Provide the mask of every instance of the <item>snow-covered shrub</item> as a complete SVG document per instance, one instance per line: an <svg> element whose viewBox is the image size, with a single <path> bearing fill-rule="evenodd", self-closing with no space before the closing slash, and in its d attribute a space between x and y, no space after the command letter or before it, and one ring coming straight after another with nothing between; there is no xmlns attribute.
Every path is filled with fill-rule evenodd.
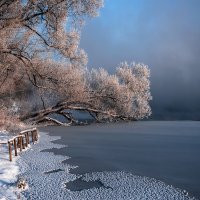
<svg viewBox="0 0 200 200"><path fill-rule="evenodd" d="M6 108L2 107L0 109L0 131L3 130L7 130L7 131L12 133L16 133L25 128L25 124L20 121L17 115L9 113Z"/></svg>

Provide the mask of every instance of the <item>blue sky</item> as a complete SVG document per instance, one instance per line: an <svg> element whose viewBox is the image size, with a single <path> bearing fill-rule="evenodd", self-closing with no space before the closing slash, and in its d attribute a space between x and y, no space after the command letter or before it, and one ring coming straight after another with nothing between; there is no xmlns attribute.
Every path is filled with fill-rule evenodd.
<svg viewBox="0 0 200 200"><path fill-rule="evenodd" d="M198 88L200 84L200 11L200 0L106 0L104 8L101 9L99 18L88 19L82 33L81 46L87 52L89 59L88 67L103 67L112 73L120 62L125 61L131 62L133 61L146 63L151 69L152 94L155 99L152 101L153 117L188 119L200 119L200 91Z"/></svg>

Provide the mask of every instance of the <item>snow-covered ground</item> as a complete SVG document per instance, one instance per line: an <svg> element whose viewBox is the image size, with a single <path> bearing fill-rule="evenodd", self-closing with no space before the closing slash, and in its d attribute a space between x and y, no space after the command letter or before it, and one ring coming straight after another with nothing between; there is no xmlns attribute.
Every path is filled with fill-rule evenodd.
<svg viewBox="0 0 200 200"><path fill-rule="evenodd" d="M13 157L13 162L11 162L9 161L8 146L5 144L2 145L0 145L0 200L8 200L6 199L13 200L11 199L16 200L16 198L17 196L20 191L17 189L16 184L17 180L17 176L19 172L19 166L17 165L17 161L18 157ZM11 138L10 137L9 134L5 131L1 131L0 134L0 141L6 141Z"/></svg>
<svg viewBox="0 0 200 200"><path fill-rule="evenodd" d="M64 148L66 146L53 143L51 142L60 138L61 137L51 137L46 133L40 133L40 142L34 145L26 151L22 152L20 157L16 161L20 171L19 177L25 179L29 186L28 190L22 192L21 199L27 199L48 200L52 199L61 200L119 200L145 199L152 200L160 199L165 200L189 200L194 199L187 196L186 192L182 191L157 180L145 177L136 176L130 173L122 172L98 172L81 175L77 175L70 173L70 169L77 167L64 164L61 162L69 158L68 156L55 155L50 152L40 152L45 149L58 148ZM70 191L67 187L67 183L77 180L77 179L81 179L84 181L97 181L101 183L102 187L85 189L80 191Z"/></svg>

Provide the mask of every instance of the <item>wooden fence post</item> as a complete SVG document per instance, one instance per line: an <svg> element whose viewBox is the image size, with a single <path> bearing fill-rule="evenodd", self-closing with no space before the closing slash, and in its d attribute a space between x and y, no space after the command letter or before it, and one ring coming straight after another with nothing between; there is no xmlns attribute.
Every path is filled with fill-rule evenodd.
<svg viewBox="0 0 200 200"><path fill-rule="evenodd" d="M23 136L21 136L22 149L25 149Z"/></svg>
<svg viewBox="0 0 200 200"><path fill-rule="evenodd" d="M12 142L8 141L8 145L9 153L9 160L12 161L12 150L11 143Z"/></svg>
<svg viewBox="0 0 200 200"><path fill-rule="evenodd" d="M38 142L38 130L36 128L36 139Z"/></svg>
<svg viewBox="0 0 200 200"><path fill-rule="evenodd" d="M34 131L31 131L32 137L32 142L34 145Z"/></svg>
<svg viewBox="0 0 200 200"><path fill-rule="evenodd" d="M15 152L15 156L17 156L17 148L16 139L14 139L14 146Z"/></svg>
<svg viewBox="0 0 200 200"><path fill-rule="evenodd" d="M37 141L37 132L38 131L34 130L34 140Z"/></svg>
<svg viewBox="0 0 200 200"><path fill-rule="evenodd" d="M29 137L29 132L27 132L27 137L28 141L27 139L28 143L29 144L30 144Z"/></svg>
<svg viewBox="0 0 200 200"><path fill-rule="evenodd" d="M22 150L22 138L21 137L17 138L19 139L20 149L21 152Z"/></svg>
<svg viewBox="0 0 200 200"><path fill-rule="evenodd" d="M19 137L15 138L17 139L17 147L20 148L20 144Z"/></svg>
<svg viewBox="0 0 200 200"><path fill-rule="evenodd" d="M25 145L26 148L28 145L27 139L27 135L28 134L24 133Z"/></svg>

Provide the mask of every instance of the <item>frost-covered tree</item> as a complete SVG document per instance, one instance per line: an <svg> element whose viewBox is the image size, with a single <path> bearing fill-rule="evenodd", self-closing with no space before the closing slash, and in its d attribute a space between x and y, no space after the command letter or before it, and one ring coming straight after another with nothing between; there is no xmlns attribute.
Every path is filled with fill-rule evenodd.
<svg viewBox="0 0 200 200"><path fill-rule="evenodd" d="M85 16L95 16L98 14L98 10L103 4L102 0L0 0L0 62L1 76L0 84L3 85L9 75L12 76L17 69L21 75L17 79L22 79L25 75L35 87L42 88L42 85L38 84L38 80L47 78L50 81L45 75L47 74L41 74L42 70L38 72L34 64L36 61L42 69L43 62L54 57L58 60L63 60L67 63L70 63L75 65L86 64L87 60L87 57L83 50L78 47L80 36L80 28Z"/></svg>
<svg viewBox="0 0 200 200"><path fill-rule="evenodd" d="M128 112L132 118L139 119L150 116L151 114L151 109L149 105L149 102L152 98L150 92L150 80L149 82L150 72L147 65L141 64L141 63L137 64L133 63L129 66L126 62L120 65L117 70L117 76L119 77L121 84L125 86L129 97L129 102L130 110L126 112Z"/></svg>
<svg viewBox="0 0 200 200"><path fill-rule="evenodd" d="M66 68L63 67L63 71L59 75L62 79L61 83L58 84L60 88L57 88L56 96L51 99L51 91L49 96L48 91L42 95L49 101L48 106L33 113L25 115L22 119L30 119L35 122L40 123L38 122L50 121L59 124L64 124L50 117L52 113L64 116L70 123L76 123L71 111L75 110L88 112L92 117L98 121L113 120L136 120L148 117L151 113L149 102L151 99L149 77L149 70L147 66L143 64L133 64L129 65L126 63L122 63L117 69L116 73L110 76L107 71L103 69L94 69L90 70L70 67Z"/></svg>
<svg viewBox="0 0 200 200"><path fill-rule="evenodd" d="M91 100L94 105L95 105L97 109L101 109L106 110L114 117L115 116L124 119L131 119L135 120L147 117L151 114L151 110L149 106L149 101L151 100L150 89L149 75L150 75L148 67L143 64L137 64L133 63L129 66L126 62L121 64L117 69L116 74L112 75L109 75L108 72L103 69L97 70L92 70L90 74L90 78L89 82L90 88L94 96Z"/></svg>
<svg viewBox="0 0 200 200"><path fill-rule="evenodd" d="M67 125L78 122L74 119L72 110L83 111L88 112L92 117L98 121L111 120L137 120L149 116L151 112L149 105L149 100L151 100L149 78L149 71L148 67L142 64L134 64L129 65L125 63L120 64L115 73L111 75L104 69L87 70L87 56L85 52L79 48L80 33L85 17L98 15L98 10L103 4L103 0L2 0L0 3L0 88L1 104L8 114L13 103L19 108L16 114L23 121L34 123L40 123L47 122ZM61 115L66 119L66 123L61 122L51 116L53 114Z"/></svg>

